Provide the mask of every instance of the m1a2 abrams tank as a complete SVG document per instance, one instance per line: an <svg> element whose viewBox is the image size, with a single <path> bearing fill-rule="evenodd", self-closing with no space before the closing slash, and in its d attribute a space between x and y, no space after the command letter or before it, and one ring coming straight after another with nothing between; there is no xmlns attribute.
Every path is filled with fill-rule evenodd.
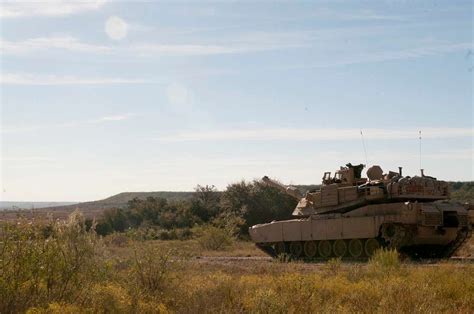
<svg viewBox="0 0 474 314"><path fill-rule="evenodd" d="M295 219L256 225L249 228L250 236L259 248L272 256L289 253L293 258L312 259L328 259L334 257L358 259L368 258L380 247L394 248L400 252L414 258L449 258L471 235L474 222L473 210L469 210L469 206L448 201L450 193L448 183L425 175L410 177L402 175L402 170L385 174L379 166L373 166L367 170L367 179L360 176L365 165L355 165L348 164L336 171L334 176L329 172L324 173L321 189L314 191L310 191L303 195L294 187L283 185L265 176L262 180L266 183L287 193L299 201L293 213Z"/></svg>

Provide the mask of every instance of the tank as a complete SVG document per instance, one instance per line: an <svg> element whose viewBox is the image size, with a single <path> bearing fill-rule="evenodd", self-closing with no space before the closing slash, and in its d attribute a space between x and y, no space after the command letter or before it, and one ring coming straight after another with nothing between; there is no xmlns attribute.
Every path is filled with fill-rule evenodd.
<svg viewBox="0 0 474 314"><path fill-rule="evenodd" d="M307 192L303 195L296 187L287 186L265 176L261 181L294 197L299 201L293 213L294 219L256 225L249 228L249 234L258 247L273 257L283 254L287 254L296 259L327 259L336 257L355 259L367 259L379 248L397 249L400 253L413 258L449 258L471 237L474 221L474 209L471 205L450 201L449 183L425 175L421 169L421 175L412 177L403 176L401 167L396 171L383 172L380 166L375 165L368 169L366 178L362 177L362 172L365 165L353 165L349 163L337 170L332 176L331 172L324 172L320 189Z"/></svg>

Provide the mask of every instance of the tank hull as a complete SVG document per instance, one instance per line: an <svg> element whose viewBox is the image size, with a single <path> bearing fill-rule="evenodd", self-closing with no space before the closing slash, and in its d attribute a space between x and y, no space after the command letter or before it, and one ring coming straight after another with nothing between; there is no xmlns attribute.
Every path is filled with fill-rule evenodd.
<svg viewBox="0 0 474 314"><path fill-rule="evenodd" d="M345 258L367 258L379 247L394 248L413 257L449 257L471 236L472 228L469 222L468 211L462 205L445 202L414 203L404 202L366 205L343 214L326 214L312 215L306 218L272 222L254 226L249 229L250 236L257 246L270 255L275 256L282 253L287 253L296 258L304 258L308 259L340 257Z"/></svg>

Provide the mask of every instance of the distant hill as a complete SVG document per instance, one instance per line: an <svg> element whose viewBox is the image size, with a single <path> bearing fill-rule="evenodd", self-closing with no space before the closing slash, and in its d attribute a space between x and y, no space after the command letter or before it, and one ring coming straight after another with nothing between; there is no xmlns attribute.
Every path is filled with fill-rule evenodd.
<svg viewBox="0 0 474 314"><path fill-rule="evenodd" d="M0 201L0 210L10 210L29 209L29 210L33 209L46 208L60 206L65 206L70 205L77 204L77 202L24 202L4 201Z"/></svg>
<svg viewBox="0 0 474 314"><path fill-rule="evenodd" d="M122 208L126 206L128 202L136 198L144 200L149 197L160 198L164 198L170 201L188 200L192 197L194 192L178 192L159 191L155 192L125 192L117 194L102 200L79 203L71 205L57 207L45 208L43 209L52 211L57 210L72 210L78 209L84 212L87 211L91 211L102 210L112 208Z"/></svg>
<svg viewBox="0 0 474 314"><path fill-rule="evenodd" d="M0 211L0 221L14 219L19 215L41 217L45 217L49 214L52 214L53 218L65 218L76 209L80 210L86 217L92 218L101 216L104 210L112 208L122 208L126 206L127 202L135 198L142 199L146 199L147 197L164 198L170 201L188 200L192 197L194 192L178 192L158 191L156 192L124 192L107 198L102 200L78 203L71 203L61 204L53 202L49 202L50 206L43 207L33 206L19 206L13 210L6 210ZM28 202L24 202L24 204L29 204ZM8 209L12 209L10 206Z"/></svg>
<svg viewBox="0 0 474 314"><path fill-rule="evenodd" d="M126 205L127 202L136 198L141 199L145 199L149 197L159 198L163 198L172 201L187 200L193 197L194 192L178 192L161 191L157 192L126 192L120 193L100 201L92 202L93 203L100 202L98 203L107 204Z"/></svg>

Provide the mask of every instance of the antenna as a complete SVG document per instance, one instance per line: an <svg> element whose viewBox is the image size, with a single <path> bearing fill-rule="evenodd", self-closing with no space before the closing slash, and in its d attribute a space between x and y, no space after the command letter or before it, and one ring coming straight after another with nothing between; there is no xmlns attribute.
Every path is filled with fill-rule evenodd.
<svg viewBox="0 0 474 314"><path fill-rule="evenodd" d="M423 177L422 160L422 132L420 129L419 134L419 168L422 175Z"/></svg>
<svg viewBox="0 0 474 314"><path fill-rule="evenodd" d="M366 166L368 166L367 152L364 138L363 133L361 128L360 133L362 142L365 156Z"/></svg>

